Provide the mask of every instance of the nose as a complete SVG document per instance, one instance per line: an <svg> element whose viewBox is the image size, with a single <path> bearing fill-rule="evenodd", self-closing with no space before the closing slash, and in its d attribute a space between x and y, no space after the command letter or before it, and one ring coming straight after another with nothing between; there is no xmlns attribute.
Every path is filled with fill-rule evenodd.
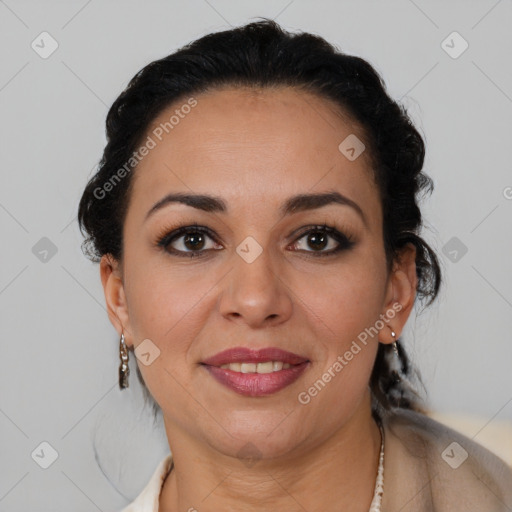
<svg viewBox="0 0 512 512"><path fill-rule="evenodd" d="M286 321L291 316L293 303L290 290L284 281L285 277L282 271L282 264L272 257L268 250L264 249L253 261L244 258L237 253L233 254L232 262L233 267L226 277L219 305L220 312L227 320L245 323L252 328L256 328L279 324Z"/></svg>

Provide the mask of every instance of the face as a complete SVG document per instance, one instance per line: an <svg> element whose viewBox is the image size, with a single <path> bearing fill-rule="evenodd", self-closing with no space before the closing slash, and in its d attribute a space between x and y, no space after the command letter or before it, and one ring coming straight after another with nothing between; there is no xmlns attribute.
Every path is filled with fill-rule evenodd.
<svg viewBox="0 0 512 512"><path fill-rule="evenodd" d="M156 144L137 166L123 232L124 256L122 271L102 260L102 276L112 322L126 337L127 344L148 355L137 362L148 388L163 412L168 432L180 431L224 454L235 455L247 441L257 446L263 457L289 453L315 445L346 424L356 414L368 392L368 383L379 340L391 343L390 330L382 321L384 314L398 334L409 310L408 279L389 277L383 245L381 204L366 151L351 161L337 147L351 133L364 140L363 131L326 100L288 87L274 90L223 89L197 95L194 108L180 110L181 104L172 105L155 120L147 133ZM217 353L235 347L258 349L273 347L299 355L305 361L293 382L275 391L261 385L251 381L261 394L249 395L220 382L203 363ZM219 203L187 204L162 200L169 194L212 195ZM158 128L178 110L183 114L167 133ZM298 195L331 195L314 200L289 202ZM403 310L387 313L400 301ZM325 384L310 391L319 378Z"/></svg>

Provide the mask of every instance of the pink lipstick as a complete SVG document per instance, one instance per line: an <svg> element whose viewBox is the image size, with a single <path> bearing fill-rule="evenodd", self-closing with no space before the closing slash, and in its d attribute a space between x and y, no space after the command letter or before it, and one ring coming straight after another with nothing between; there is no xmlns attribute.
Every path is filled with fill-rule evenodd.
<svg viewBox="0 0 512 512"><path fill-rule="evenodd" d="M270 395L290 385L298 379L311 363L307 358L278 348L272 347L259 350L250 349L243 347L236 347L219 353L203 361L202 364L217 381L240 394L253 397ZM228 365L232 368L220 368Z"/></svg>

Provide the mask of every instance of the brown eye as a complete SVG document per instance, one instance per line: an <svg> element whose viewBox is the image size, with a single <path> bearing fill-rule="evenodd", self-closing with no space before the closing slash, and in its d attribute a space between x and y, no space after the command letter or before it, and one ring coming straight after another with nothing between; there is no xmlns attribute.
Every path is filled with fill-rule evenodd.
<svg viewBox="0 0 512 512"><path fill-rule="evenodd" d="M187 226L176 229L165 235L158 241L157 245L164 248L168 252L175 255L189 257L194 257L201 256L211 250L219 249L220 246L216 242L209 229L201 226ZM212 241L208 244L208 240Z"/></svg>
<svg viewBox="0 0 512 512"><path fill-rule="evenodd" d="M297 249L299 250L313 254L315 256L324 256L331 255L352 247L355 243L347 236L336 229L326 225L321 226L316 226L302 234L300 238L295 242L294 247L296 248L300 241L304 239L303 245L312 249L313 250L303 249Z"/></svg>
<svg viewBox="0 0 512 512"><path fill-rule="evenodd" d="M325 249L329 242L329 236L324 233L317 231L313 231L306 235L307 244L316 250L320 250Z"/></svg>
<svg viewBox="0 0 512 512"><path fill-rule="evenodd" d="M183 243L182 241L183 246L190 250L200 250L204 248L205 240L205 235L201 233L191 233L184 235L179 238L183 238Z"/></svg>

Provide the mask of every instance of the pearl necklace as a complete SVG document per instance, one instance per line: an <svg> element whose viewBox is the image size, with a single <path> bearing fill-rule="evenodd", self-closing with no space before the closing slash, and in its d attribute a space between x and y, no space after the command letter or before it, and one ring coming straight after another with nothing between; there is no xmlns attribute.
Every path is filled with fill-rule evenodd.
<svg viewBox="0 0 512 512"><path fill-rule="evenodd" d="M381 434L381 446L380 450L378 472L375 484L374 492L374 496L370 506L369 512L381 512L381 504L383 492L384 478L383 479L384 467L384 431L381 423L379 423L379 427Z"/></svg>

